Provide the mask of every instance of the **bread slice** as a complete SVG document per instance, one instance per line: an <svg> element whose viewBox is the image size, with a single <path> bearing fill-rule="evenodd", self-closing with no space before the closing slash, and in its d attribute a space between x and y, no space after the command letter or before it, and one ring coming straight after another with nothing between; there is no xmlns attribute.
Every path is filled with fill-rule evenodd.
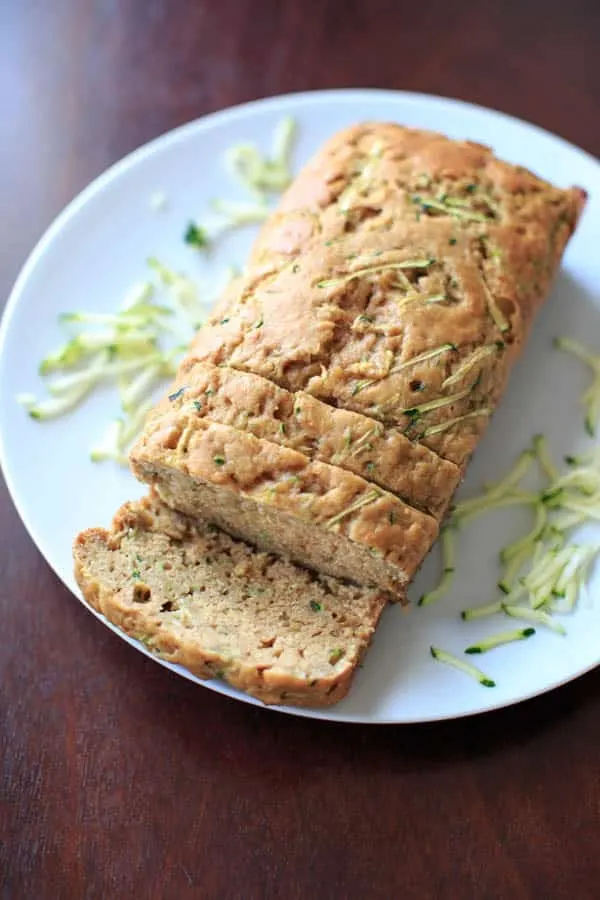
<svg viewBox="0 0 600 900"><path fill-rule="evenodd" d="M302 454L225 425L205 421L183 407L165 422L161 416L150 422L129 455L133 471L140 480L155 486L164 503L188 515L209 519L229 533L270 552L276 552L321 572L388 590L401 597L439 531L437 520L407 505L393 495L340 468L309 459Z"/></svg>
<svg viewBox="0 0 600 900"><path fill-rule="evenodd" d="M399 496L405 503L441 519L460 479L460 470L420 444L410 440L396 428L388 428L366 416L330 406L304 392L292 393L257 375L207 363L183 365L174 384L152 414L154 420L160 419L164 428L177 421L182 407L192 416L231 426L329 464L339 466Z"/></svg>
<svg viewBox="0 0 600 900"><path fill-rule="evenodd" d="M318 576L291 563L254 550L200 520L193 521L167 508L155 496L124 505L116 514L111 531L95 527L77 536L74 545L75 575L86 600L106 618L165 660L181 665L202 679L220 678L266 703L317 707L334 704L345 696L387 601L383 592L362 589L324 576Z"/></svg>

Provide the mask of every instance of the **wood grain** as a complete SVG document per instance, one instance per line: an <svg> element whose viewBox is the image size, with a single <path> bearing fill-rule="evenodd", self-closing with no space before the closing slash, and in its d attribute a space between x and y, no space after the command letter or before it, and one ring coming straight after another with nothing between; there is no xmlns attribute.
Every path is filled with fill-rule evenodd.
<svg viewBox="0 0 600 900"><path fill-rule="evenodd" d="M0 617L0 897L4 900L68 900L137 897L147 900L253 900L354 898L466 900L473 898L597 898L600 890L600 671L520 707L460 722L418 727L362 729L293 719L228 701L162 671L111 634L68 594L40 559L3 490L0 494ZM295 90L359 85L410 89L456 96L521 115L600 155L600 6L595 0L496 2L307 0L54 0L0 0L0 186L4 215L0 253L0 283L5 297L28 251L61 207L107 165L146 140L197 115L256 97Z"/></svg>

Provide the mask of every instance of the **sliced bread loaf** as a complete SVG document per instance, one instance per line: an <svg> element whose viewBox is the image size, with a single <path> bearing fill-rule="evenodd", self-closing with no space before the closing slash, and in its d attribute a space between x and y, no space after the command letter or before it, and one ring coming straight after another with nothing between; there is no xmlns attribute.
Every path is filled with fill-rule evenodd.
<svg viewBox="0 0 600 900"><path fill-rule="evenodd" d="M188 515L209 519L231 534L251 542L262 549L281 554L321 572L402 594L438 533L438 523L434 518L408 506L395 496L338 467L310 460L305 455L228 426L206 421L183 407L165 419L159 417L149 424L129 455L133 471L139 479L154 486L165 503Z"/></svg>
<svg viewBox="0 0 600 900"><path fill-rule="evenodd" d="M203 522L193 521L166 508L155 496L121 507L110 531L95 527L78 535L74 542L75 576L87 601L109 620L165 660L182 665L202 679L219 678L265 702L305 706L326 706L338 702L347 692L356 669L369 643L387 599L382 592L365 590L324 576L318 576L288 562L256 551Z"/></svg>

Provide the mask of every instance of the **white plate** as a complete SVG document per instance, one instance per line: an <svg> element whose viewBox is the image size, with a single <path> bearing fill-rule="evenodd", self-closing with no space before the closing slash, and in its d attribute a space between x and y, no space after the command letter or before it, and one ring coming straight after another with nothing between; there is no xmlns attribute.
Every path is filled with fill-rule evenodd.
<svg viewBox="0 0 600 900"><path fill-rule="evenodd" d="M509 392L473 462L463 495L500 476L536 431L546 433L556 456L580 451L585 444L577 398L589 378L576 362L550 350L550 337L559 332L597 343L600 323L600 164L584 152L537 128L499 113L452 100L397 92L350 90L292 95L253 103L213 115L173 131L128 156L95 181L57 218L28 260L12 292L0 330L0 415L1 459L7 484L21 517L43 555L64 583L79 597L72 573L71 540L78 529L107 522L120 502L143 493L130 474L87 461L90 443L100 424L115 415L115 396L99 396L67 418L42 425L31 420L14 401L16 391L41 391L36 371L40 359L61 340L56 315L66 309L112 310L126 289L144 274L144 261L151 252L199 277L245 257L253 230L227 238L209 263L184 247L181 238L185 223L200 212L215 194L234 196L223 169L223 152L233 143L247 139L267 148L274 126L285 113L297 118L300 128L293 167L297 168L332 132L362 119L392 120L490 144L502 158L527 166L558 185L578 184L591 195L581 226L569 247L556 287L539 321L525 357L514 372ZM500 649L484 658L485 670L497 681L496 689L486 689L430 658L430 643L460 654L468 643L490 631L490 621L465 624L456 615L462 607L493 599L497 548L507 541L519 517L498 512L470 531L461 544L461 565L451 597L434 607L403 614L397 607L388 610L349 697L336 707L321 712L288 710L297 714L340 721L406 723L463 716L514 703L557 686L596 666L600 660L600 608L586 601L569 621L566 639L539 630L534 640ZM434 582L437 565L435 551L422 569L415 592ZM169 211L159 214L149 212L148 200L158 188L170 198ZM255 702L217 681L206 686L250 703ZM598 593L599 579L593 578L590 597ZM162 663L189 678L185 670Z"/></svg>

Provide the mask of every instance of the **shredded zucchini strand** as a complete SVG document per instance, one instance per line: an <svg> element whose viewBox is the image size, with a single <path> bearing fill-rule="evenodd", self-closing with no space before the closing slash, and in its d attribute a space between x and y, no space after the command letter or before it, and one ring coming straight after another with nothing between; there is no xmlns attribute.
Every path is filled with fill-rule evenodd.
<svg viewBox="0 0 600 900"><path fill-rule="evenodd" d="M523 606L517 605L502 604L502 609L508 616L532 623L541 625L561 635L565 635L566 631L562 624L555 621L549 613L540 610L532 609Z"/></svg>
<svg viewBox="0 0 600 900"><path fill-rule="evenodd" d="M468 608L461 612L461 618L466 621L468 621L491 616L502 611L502 601L498 600L481 606Z"/></svg>
<svg viewBox="0 0 600 900"><path fill-rule="evenodd" d="M498 586L503 596L487 604L462 610L461 619L469 621L502 613L527 623L527 627L490 636L468 647L465 652L469 654L483 653L504 644L526 639L534 634L536 624L563 636L566 632L564 626L554 618L555 613L564 614L573 611L580 592L584 591L590 567L600 553L600 546L595 544L576 544L567 542L567 532L587 521L600 521L600 450L595 449L580 457L567 457L567 472L560 472L552 460L544 437L539 435L534 438L532 448L523 452L508 473L498 483L487 486L483 494L458 504L452 514L451 525L460 526L493 508L518 504L531 505L535 513L534 524L525 535L503 548L500 558L504 568ZM449 564L445 558L442 577L436 588L421 598L421 605L441 599L449 588L455 566L453 546ZM538 460L540 471L549 484L539 493L521 489L520 485L529 471L534 459Z"/></svg>
<svg viewBox="0 0 600 900"><path fill-rule="evenodd" d="M454 668L469 676L483 686L488 687L495 687L495 682L476 666L440 648L430 646L430 653L435 660Z"/></svg>
<svg viewBox="0 0 600 900"><path fill-rule="evenodd" d="M441 599L445 596L451 585L454 576L455 568L455 529L450 525L446 525L441 532L442 566L442 576L436 588L422 595L418 601L418 605L423 606L429 605Z"/></svg>
<svg viewBox="0 0 600 900"><path fill-rule="evenodd" d="M501 646L532 637L536 633L535 629L531 627L503 632L491 635L466 648L464 653L471 654L480 654L488 652Z"/></svg>

